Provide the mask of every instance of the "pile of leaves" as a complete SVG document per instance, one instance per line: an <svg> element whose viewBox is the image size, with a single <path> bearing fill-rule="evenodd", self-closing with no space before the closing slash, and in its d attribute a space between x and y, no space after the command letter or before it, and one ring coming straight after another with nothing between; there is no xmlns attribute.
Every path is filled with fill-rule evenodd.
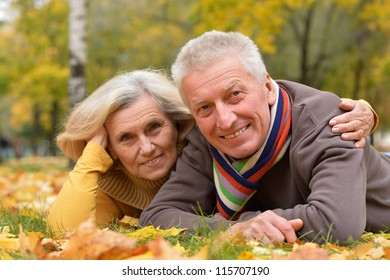
<svg viewBox="0 0 390 280"><path fill-rule="evenodd" d="M340 246L330 243L320 245L309 242L298 242L291 244L283 244L276 247L256 241L243 239L240 234L232 235L203 231L190 236L182 234L184 229L174 228L163 230L159 228L147 227L142 228L126 217L105 229L98 229L90 219L81 224L75 231L61 238L55 238L47 227L46 220L47 211L68 175L67 159L56 158L27 158L17 161L10 161L0 165L0 260L19 259L57 260L61 259L88 260L150 259L154 260L165 259L194 259L198 260L221 259L242 259L246 260L261 259L312 259L378 260L385 259L390 259L390 233L384 233L374 234L369 232L362 235L360 240L354 242L347 246Z"/></svg>

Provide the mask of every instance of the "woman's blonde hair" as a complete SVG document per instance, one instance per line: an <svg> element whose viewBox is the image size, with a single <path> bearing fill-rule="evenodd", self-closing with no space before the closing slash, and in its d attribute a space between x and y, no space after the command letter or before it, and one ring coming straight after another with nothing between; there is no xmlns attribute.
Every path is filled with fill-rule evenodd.
<svg viewBox="0 0 390 280"><path fill-rule="evenodd" d="M178 129L178 141L183 140L193 125L194 121L187 107L183 104L178 91L166 74L161 71L150 69L127 72L114 77L102 85L85 99L76 105L72 110L66 122L64 131L57 136L57 144L65 156L69 157L76 161L80 157L87 142L105 122L110 114L119 110L129 107L139 99L142 94L148 94L154 98L164 111L176 125Z"/></svg>

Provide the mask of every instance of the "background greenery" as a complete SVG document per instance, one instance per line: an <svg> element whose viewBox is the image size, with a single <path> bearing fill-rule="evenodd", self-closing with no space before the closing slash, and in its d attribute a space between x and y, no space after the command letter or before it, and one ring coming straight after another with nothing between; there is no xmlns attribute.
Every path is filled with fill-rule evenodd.
<svg viewBox="0 0 390 280"><path fill-rule="evenodd" d="M88 0L87 56L86 73L87 95L94 91L100 84L122 71L149 67L169 69L180 47L189 39L211 29L240 31L254 39L258 44L272 78L297 81L322 89L331 91L343 97L363 98L371 103L380 116L379 134L390 128L390 115L387 110L390 99L390 0L220 0ZM21 154L54 155L57 151L51 141L62 127L62 122L68 110L68 91L69 65L68 42L68 0L0 0L0 122L0 134L21 147Z"/></svg>

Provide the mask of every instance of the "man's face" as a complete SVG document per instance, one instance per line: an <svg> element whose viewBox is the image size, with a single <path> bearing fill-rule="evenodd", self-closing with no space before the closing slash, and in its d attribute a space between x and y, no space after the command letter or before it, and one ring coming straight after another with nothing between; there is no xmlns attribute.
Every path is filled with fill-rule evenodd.
<svg viewBox="0 0 390 280"><path fill-rule="evenodd" d="M264 85L258 82L251 74L247 73L237 58L232 55L223 59L213 61L199 71L192 71L182 80L182 89L199 128L208 141L216 148L222 152L235 158L245 158L255 153L263 144L267 136L270 125L270 110L269 106L275 104L275 95L271 81L267 73Z"/></svg>

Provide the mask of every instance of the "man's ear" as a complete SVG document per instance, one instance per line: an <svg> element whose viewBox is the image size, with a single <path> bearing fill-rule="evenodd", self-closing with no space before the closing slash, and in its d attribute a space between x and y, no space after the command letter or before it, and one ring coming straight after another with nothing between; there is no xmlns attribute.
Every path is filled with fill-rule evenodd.
<svg viewBox="0 0 390 280"><path fill-rule="evenodd" d="M271 107L276 101L276 94L274 86L269 74L267 73L266 72L265 79L265 86L267 93L267 97L268 103Z"/></svg>

